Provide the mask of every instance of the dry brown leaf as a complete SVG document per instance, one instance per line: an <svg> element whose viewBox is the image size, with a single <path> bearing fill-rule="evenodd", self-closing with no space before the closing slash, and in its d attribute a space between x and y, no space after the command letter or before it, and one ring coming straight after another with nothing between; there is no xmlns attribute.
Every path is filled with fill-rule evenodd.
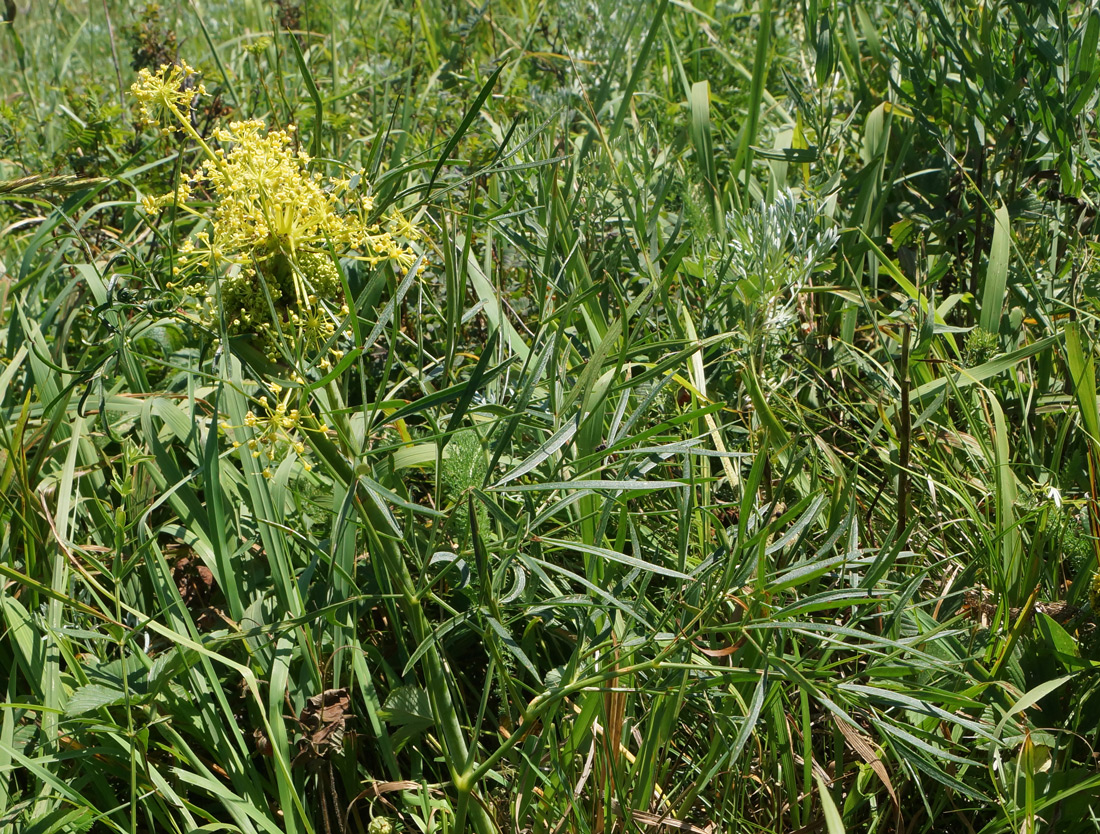
<svg viewBox="0 0 1100 834"><path fill-rule="evenodd" d="M848 723L834 715L833 720L852 750L856 752L865 763L871 766L874 772L886 788L896 808L900 808L900 804L888 772L871 741Z"/></svg>
<svg viewBox="0 0 1100 834"><path fill-rule="evenodd" d="M299 724L307 736L298 740L298 752L292 764L293 766L305 761L322 758L331 753L337 753L342 750L347 720L354 717L350 710L350 698L346 688L328 690L309 698L299 717Z"/></svg>
<svg viewBox="0 0 1100 834"><path fill-rule="evenodd" d="M659 815L637 810L629 810L634 822L640 825L654 827L660 827L697 834L712 834L713 825L709 824L705 827L700 827L667 815ZM616 813L621 815L623 810L621 806L617 801L613 801L613 809Z"/></svg>

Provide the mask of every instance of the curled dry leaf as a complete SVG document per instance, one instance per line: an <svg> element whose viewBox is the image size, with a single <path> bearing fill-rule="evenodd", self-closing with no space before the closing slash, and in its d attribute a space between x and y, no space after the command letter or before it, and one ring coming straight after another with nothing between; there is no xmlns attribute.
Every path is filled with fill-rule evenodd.
<svg viewBox="0 0 1100 834"><path fill-rule="evenodd" d="M350 709L350 698L346 688L328 690L309 698L299 717L299 724L305 735L298 742L298 753L293 762L295 766L304 761L319 759L342 750L347 720L354 717Z"/></svg>

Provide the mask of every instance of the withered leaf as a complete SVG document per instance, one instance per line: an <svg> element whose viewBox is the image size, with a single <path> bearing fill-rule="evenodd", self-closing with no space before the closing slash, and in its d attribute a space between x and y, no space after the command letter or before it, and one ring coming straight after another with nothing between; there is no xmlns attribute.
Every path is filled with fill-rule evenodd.
<svg viewBox="0 0 1100 834"><path fill-rule="evenodd" d="M846 722L833 715L833 721L844 737L849 747L857 753L864 762L871 766L873 771L885 787L895 807L900 807L899 801L894 788L888 771L871 741Z"/></svg>
<svg viewBox="0 0 1100 834"><path fill-rule="evenodd" d="M258 727L253 729L253 737L255 749L258 754L269 757L273 755L273 749L269 739L261 729Z"/></svg>
<svg viewBox="0 0 1100 834"><path fill-rule="evenodd" d="M304 760L322 758L331 753L337 753L342 750L347 724L347 720L354 717L350 709L350 698L346 688L328 690L309 698L299 717L299 723L306 736L298 740L298 753L294 760L295 765Z"/></svg>

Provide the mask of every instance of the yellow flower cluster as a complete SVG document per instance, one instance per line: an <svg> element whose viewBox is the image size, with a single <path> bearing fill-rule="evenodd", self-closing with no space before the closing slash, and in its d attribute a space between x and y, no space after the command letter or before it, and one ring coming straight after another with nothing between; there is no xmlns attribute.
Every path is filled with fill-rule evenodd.
<svg viewBox="0 0 1100 834"><path fill-rule="evenodd" d="M307 428L301 422L313 418L307 407L305 411L290 407L291 389L284 390L279 385L272 383L268 386L278 399L273 406L266 395L260 396L257 401L261 409L259 414L252 410L248 411L245 417L245 427L253 431L245 443L253 458L264 458L269 462L274 462L282 452L292 450L301 458L305 470L310 472L312 465L304 459L307 449L297 433ZM328 427L322 424L307 430L326 432ZM266 465L262 475L268 478L272 477L271 469ZM243 444L235 439L233 446L238 448ZM223 429L229 429L228 425L223 424Z"/></svg>
<svg viewBox="0 0 1100 834"><path fill-rule="evenodd" d="M392 235L377 224L368 225L365 219L374 206L370 196L353 197L345 208L341 200L348 192L347 181L330 180L326 189L320 175L307 172L310 158L305 152L292 149L292 128L286 131L267 130L262 120L235 122L215 133L215 138L229 146L229 150L218 149L189 180L187 194L197 185L207 184L218 194L213 221L214 234L209 241L213 253L228 258L261 259L281 253L292 258L301 250L325 251L330 247L361 250L372 264L391 259L407 267L416 259L412 251L398 245Z"/></svg>
<svg viewBox="0 0 1100 834"><path fill-rule="evenodd" d="M271 358L278 356L280 339L301 359L307 359L325 370L340 353L334 344L348 315L341 279L331 254L348 255L374 266L389 260L407 270L417 259L409 244L421 237L418 228L396 212L383 223L369 221L373 199L352 187L352 179L327 179L309 171L310 156L294 147L294 128L269 131L261 120L237 121L215 131L214 137L223 147L212 148L193 128L186 114L192 90L185 99L177 87L195 71L185 66L163 68L155 75L145 71L131 89L146 115L168 115L197 141L207 157L194 173L184 178L175 193L141 201L147 213L171 204L211 221L209 230L201 230L182 246L175 274L192 274L197 268L212 269L222 279L209 289L196 282L185 288L203 301L202 318L212 328L222 316L229 335L253 333ZM211 218L188 205L197 191L214 192L214 206Z"/></svg>
<svg viewBox="0 0 1100 834"><path fill-rule="evenodd" d="M184 61L174 65L162 65L157 73L152 73L146 68L141 69L136 83L132 85L131 92L138 101L142 118L150 124L161 124L165 119L172 120L181 118L181 113L188 113L195 95L205 95L206 91L202 84L192 82L197 72Z"/></svg>

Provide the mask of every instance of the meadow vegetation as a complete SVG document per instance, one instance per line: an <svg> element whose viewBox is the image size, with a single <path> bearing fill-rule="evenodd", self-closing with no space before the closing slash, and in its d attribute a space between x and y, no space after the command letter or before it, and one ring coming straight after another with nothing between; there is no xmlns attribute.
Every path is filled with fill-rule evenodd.
<svg viewBox="0 0 1100 834"><path fill-rule="evenodd" d="M7 2L0 46L0 670L0 834L70 832L360 834L400 832L1079 832L1100 830L1100 542L1098 401L1100 4L1093 0L509 0L193 0L177 2Z"/></svg>

